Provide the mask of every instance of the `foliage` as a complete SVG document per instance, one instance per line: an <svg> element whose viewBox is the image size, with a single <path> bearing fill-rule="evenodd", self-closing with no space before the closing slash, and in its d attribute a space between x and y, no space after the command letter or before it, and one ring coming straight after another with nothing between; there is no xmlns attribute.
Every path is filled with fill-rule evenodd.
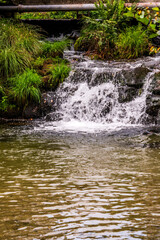
<svg viewBox="0 0 160 240"><path fill-rule="evenodd" d="M50 57L54 58L58 56L58 57L62 57L63 55L63 51L69 46L70 42L69 40L63 39L65 40L54 42L52 42L46 41L42 43L42 56L45 57Z"/></svg>
<svg viewBox="0 0 160 240"><path fill-rule="evenodd" d="M116 45L118 49L118 56L121 58L128 58L126 59L135 58L145 55L149 51L148 46L148 39L147 35L146 30L144 31L141 25L137 25L139 26L135 26L128 28L127 27L124 33L123 31L120 35L119 33L118 42L117 40Z"/></svg>
<svg viewBox="0 0 160 240"><path fill-rule="evenodd" d="M25 70L26 67L30 66L32 57L36 56L39 53L41 44L39 40L39 35L32 27L24 25L23 23L19 23L11 20L1 19L0 22L0 73L3 78L6 78L14 75Z"/></svg>
<svg viewBox="0 0 160 240"><path fill-rule="evenodd" d="M98 15L98 19L105 20L115 21L119 23L120 22L124 19L123 12L124 14L125 8L125 2L122 0L103 0L105 1L99 0L97 4L96 2L95 4L97 11Z"/></svg>
<svg viewBox="0 0 160 240"><path fill-rule="evenodd" d="M7 48L1 50L0 53L0 72L3 77L8 77L17 74L18 72L22 72L28 66L30 66L30 61L31 59L29 54L27 54L27 52L23 50L18 48L8 47L9 48L5 47Z"/></svg>
<svg viewBox="0 0 160 240"><path fill-rule="evenodd" d="M12 4L11 0L0 0L0 5L12 5Z"/></svg>
<svg viewBox="0 0 160 240"><path fill-rule="evenodd" d="M52 89L54 89L58 87L60 83L64 83L63 82L68 76L71 69L69 66L63 63L59 64L57 64L52 68L49 70L50 77L49 82L49 87Z"/></svg>
<svg viewBox="0 0 160 240"><path fill-rule="evenodd" d="M34 102L40 102L40 90L39 88L41 84L41 78L34 70L30 69L26 69L26 71L22 74L10 79L11 85L11 92L13 96L14 100L18 105L20 107L25 108L29 103Z"/></svg>
<svg viewBox="0 0 160 240"><path fill-rule="evenodd" d="M150 11L148 7L142 10L141 9L137 9L134 5L131 7L127 8L127 13L124 13L125 16L130 18L131 19L135 19L137 22L142 24L148 32L148 34L150 34L149 38L153 38L153 37L157 36L157 23L160 23L160 19L157 17L160 16L159 11L160 11L158 7L153 8Z"/></svg>
<svg viewBox="0 0 160 240"><path fill-rule="evenodd" d="M62 11L55 11L51 12L41 12L43 13L35 12L29 12L18 14L17 17L19 19L76 19L77 15L78 14L74 11L72 12Z"/></svg>
<svg viewBox="0 0 160 240"><path fill-rule="evenodd" d="M76 41L75 46L75 50L84 50L93 55L98 57L102 59L107 58L113 58L114 54L113 49L115 45L115 42L118 36L119 27L124 24L123 23L125 18L123 15L124 10L125 11L124 1L120 0L105 0L104 2L100 1L97 3L95 5L97 9L97 15L95 15L91 17L85 17L84 20L84 26L82 30L80 38Z"/></svg>
<svg viewBox="0 0 160 240"><path fill-rule="evenodd" d="M66 60L62 59L64 49L69 45L69 40L64 40L61 42L55 42L53 43L40 41L41 35L37 33L33 27L27 25L17 21L13 20L0 19L0 74L1 78L0 87L0 111L2 115L5 113L8 118L8 112L15 116L19 116L27 106L33 102L38 103L40 102L41 92L45 87L42 83L42 76L47 78L51 81L47 84L51 84L50 88L53 89L59 85L69 73L70 69ZM31 69L32 67L36 70Z"/></svg>
<svg viewBox="0 0 160 240"><path fill-rule="evenodd" d="M159 34L160 34L159 27L156 25L160 23L158 16L160 12L155 12L158 8L153 8L152 15L149 9L142 10L136 9L135 5L129 8L125 8L124 1L120 0L101 0L95 4L97 11L97 15L96 13L89 17L84 17L84 24L83 28L81 32L81 36L77 39L74 46L76 50L80 50L84 51L92 57L97 58L103 59L122 58L134 58L145 55L150 53L151 45L151 40ZM154 22L152 19L153 16L156 17Z"/></svg>
<svg viewBox="0 0 160 240"><path fill-rule="evenodd" d="M41 69L43 66L46 59L41 57L39 57L37 58L32 61L32 66L36 69Z"/></svg>
<svg viewBox="0 0 160 240"><path fill-rule="evenodd" d="M5 93L4 89L2 85L0 85L0 111L7 111L8 105L8 98Z"/></svg>

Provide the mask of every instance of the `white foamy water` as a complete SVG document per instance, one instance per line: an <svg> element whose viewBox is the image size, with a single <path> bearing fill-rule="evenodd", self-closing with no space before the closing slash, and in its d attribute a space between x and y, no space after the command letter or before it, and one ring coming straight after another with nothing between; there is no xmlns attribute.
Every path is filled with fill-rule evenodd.
<svg viewBox="0 0 160 240"><path fill-rule="evenodd" d="M75 132L98 133L103 131L104 132L109 133L113 131L118 131L125 127L125 128L128 127L128 128L138 126L135 124L129 124L123 125L120 123L109 123L111 124L103 123L98 123L91 121L69 120L71 121L58 121L47 123L49 122L40 124L38 125L40 126L33 128L37 131L45 131L66 132Z"/></svg>
<svg viewBox="0 0 160 240"><path fill-rule="evenodd" d="M123 87L127 87L126 80L123 73L123 70L128 71L133 71L137 68L144 66L143 59L133 63L118 63L114 62L112 63L93 61L84 58L80 54L79 59L82 58L79 62L72 59L78 59L78 56L68 51L68 59L75 65L67 80L56 92L56 111L54 110L50 115L51 121L40 124L35 130L57 131L84 132L116 131L126 127L142 126L146 117L146 100L150 91L150 87L153 81L155 73L158 69L149 69L142 82L142 87L136 90L132 87L136 91L137 91L135 96L131 96L131 100L120 101L120 94L119 89ZM149 61L146 61L146 69L148 69ZM154 60L157 64L159 58L155 58ZM59 120L57 122L57 116L60 116ZM153 61L153 57L149 59ZM132 82L132 79L127 80ZM132 73L131 78L134 77Z"/></svg>

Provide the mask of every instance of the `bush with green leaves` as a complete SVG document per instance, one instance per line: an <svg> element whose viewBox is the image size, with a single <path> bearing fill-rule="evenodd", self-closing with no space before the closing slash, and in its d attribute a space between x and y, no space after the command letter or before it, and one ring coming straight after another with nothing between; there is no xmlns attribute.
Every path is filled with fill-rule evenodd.
<svg viewBox="0 0 160 240"><path fill-rule="evenodd" d="M51 89L55 89L60 85L58 84L63 83L64 79L68 77L69 73L71 70L70 66L69 66L66 64L62 62L62 63L54 65L49 71L50 77L48 82L50 90Z"/></svg>
<svg viewBox="0 0 160 240"><path fill-rule="evenodd" d="M59 57L63 57L63 53L66 48L70 45L70 41L66 39L63 39L65 40L52 42L46 41L42 42L42 56L48 58L46 57L50 57L54 58L58 56Z"/></svg>
<svg viewBox="0 0 160 240"><path fill-rule="evenodd" d="M0 83L0 111L7 111L8 105L8 98L5 93L5 91L2 85Z"/></svg>
<svg viewBox="0 0 160 240"><path fill-rule="evenodd" d="M139 26L135 26L127 28L126 29L124 32L120 33L117 41L116 44L117 49L119 58L128 58L126 59L137 58L143 56L146 54L148 54L149 50L148 38L147 31L142 28L142 25L137 25Z"/></svg>
<svg viewBox="0 0 160 240"><path fill-rule="evenodd" d="M63 57L63 53L66 48L70 45L70 41L66 39L65 39L61 41L50 42L48 41L44 41L42 44L42 55L45 57L50 57L54 58L59 57Z"/></svg>
<svg viewBox="0 0 160 240"><path fill-rule="evenodd" d="M137 10L134 5L130 8L126 8L123 0L107 0L101 1L101 0L94 4L96 5L97 13L92 14L92 16L84 18L84 24L81 32L81 36L77 39L74 46L76 50L84 51L93 58L108 59L115 59L126 58L128 59L150 54L151 40L158 34L157 19L155 23L151 19L153 15L147 15L149 10ZM154 12L158 8L153 8Z"/></svg>
<svg viewBox="0 0 160 240"><path fill-rule="evenodd" d="M24 108L30 103L35 102L40 102L41 95L40 88L41 82L41 78L34 70L30 69L26 69L23 73L23 74L18 75L13 78L10 79L11 88L10 91L13 98L16 103L19 107L23 109Z"/></svg>
<svg viewBox="0 0 160 240"><path fill-rule="evenodd" d="M41 47L41 42L39 41L40 35L35 31L33 27L26 25L22 23L11 20L5 19L0 19L0 74L2 78L7 78L17 74L18 73L23 72L26 68L27 67L31 66L31 62L32 58L39 54Z"/></svg>
<svg viewBox="0 0 160 240"><path fill-rule="evenodd" d="M117 39L120 26L123 26L124 21L126 17L122 14L125 12L125 8L124 1L120 0L108 0L102 1L100 0L99 2L95 4L97 10L97 14L96 14L91 17L85 17L84 20L84 26L82 29L80 38L78 38L75 44L75 50L83 50L88 51L88 53L98 57L99 58L103 59L108 58L113 58L114 56L114 52L113 50L115 46L115 42Z"/></svg>
<svg viewBox="0 0 160 240"><path fill-rule="evenodd" d="M64 11L54 11L50 12L29 12L17 14L17 18L20 19L76 19L77 17L77 12L75 11L68 11L70 12Z"/></svg>

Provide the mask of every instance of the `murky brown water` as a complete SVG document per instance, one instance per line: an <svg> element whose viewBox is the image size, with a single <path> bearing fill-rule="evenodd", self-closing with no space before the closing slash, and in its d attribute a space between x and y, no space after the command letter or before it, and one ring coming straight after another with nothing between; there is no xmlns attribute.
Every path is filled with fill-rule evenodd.
<svg viewBox="0 0 160 240"><path fill-rule="evenodd" d="M145 135L137 133L137 135L124 133L111 135L99 134L66 134L36 133L32 132L32 128L26 131L24 127L11 127L1 126L0 131L0 233L0 239L9 240L32 240L45 239L68 240L113 239L119 240L130 239L145 239L156 240L160 239L160 152L159 148L160 138L157 134L151 134Z"/></svg>

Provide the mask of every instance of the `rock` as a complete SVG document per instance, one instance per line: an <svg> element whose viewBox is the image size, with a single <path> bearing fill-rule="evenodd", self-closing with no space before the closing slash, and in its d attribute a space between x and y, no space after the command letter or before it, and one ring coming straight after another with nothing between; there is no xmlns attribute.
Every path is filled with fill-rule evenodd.
<svg viewBox="0 0 160 240"><path fill-rule="evenodd" d="M91 82L92 76L92 71L88 69L82 69L84 68L80 69L82 68L77 68L71 77L71 80L70 81L74 83L78 83L86 81L84 82Z"/></svg>
<svg viewBox="0 0 160 240"><path fill-rule="evenodd" d="M137 96L138 92L138 90L136 88L132 87L119 87L118 90L119 94L119 98L118 99L119 103L127 102L131 101Z"/></svg>
<svg viewBox="0 0 160 240"><path fill-rule="evenodd" d="M135 67L137 68L126 69L122 70L122 73L124 77L126 85L130 87L134 87L137 88L137 89L142 87L145 81L145 78L150 70L148 68L144 67Z"/></svg>
<svg viewBox="0 0 160 240"><path fill-rule="evenodd" d="M22 116L23 114L23 117L28 119L31 118L38 118L43 117L47 114L53 109L54 109L54 104L55 100L54 102L55 95L54 97L54 92L46 92L48 93L43 93L42 95L40 104L33 103L27 106L24 110Z"/></svg>
<svg viewBox="0 0 160 240"><path fill-rule="evenodd" d="M159 47L160 45L160 36L159 35L153 38L152 39L153 44L157 47Z"/></svg>
<svg viewBox="0 0 160 240"><path fill-rule="evenodd" d="M30 104L32 105L28 105L24 110L22 114L24 118L28 119L33 118L37 118L41 117L41 113L39 108L40 107L35 104Z"/></svg>
<svg viewBox="0 0 160 240"><path fill-rule="evenodd" d="M151 94L147 99L146 103L147 105L146 109L146 113L149 115L147 121L148 119L149 124L150 123L160 124L160 97L157 95L153 95Z"/></svg>
<svg viewBox="0 0 160 240"><path fill-rule="evenodd" d="M45 119L47 120L45 121L58 121L62 120L63 116L61 113L56 113L55 112L47 114Z"/></svg>
<svg viewBox="0 0 160 240"><path fill-rule="evenodd" d="M155 79L154 79L155 81L155 85L153 90L153 94L158 95L160 95L160 72L159 72L155 74Z"/></svg>

